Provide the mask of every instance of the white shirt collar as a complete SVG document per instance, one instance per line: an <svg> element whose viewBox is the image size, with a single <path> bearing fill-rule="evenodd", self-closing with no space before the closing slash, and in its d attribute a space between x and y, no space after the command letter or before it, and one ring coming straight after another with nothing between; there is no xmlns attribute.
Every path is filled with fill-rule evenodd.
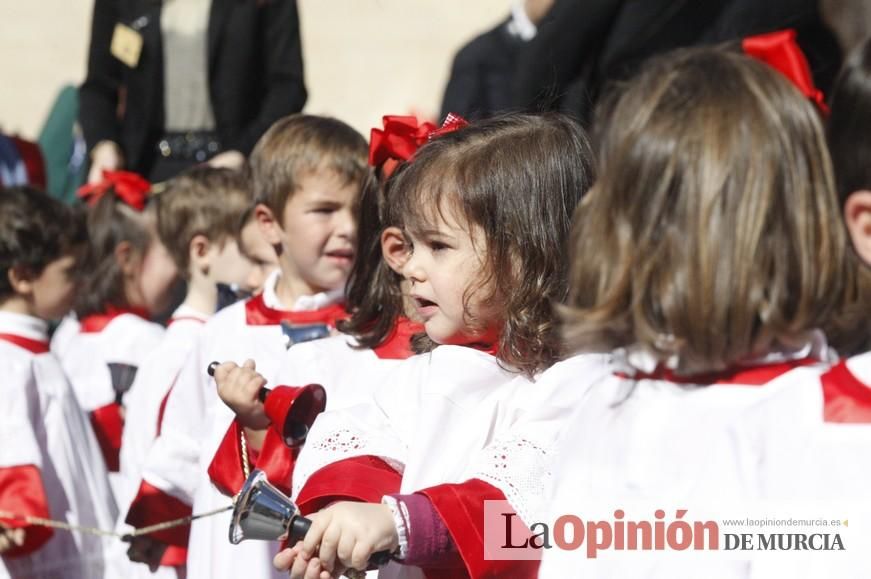
<svg viewBox="0 0 871 579"><path fill-rule="evenodd" d="M326 292L322 292L312 295L308 295L300 296L289 311L311 311L323 308L342 300L344 295L344 288L338 288ZM287 311L288 309L282 304L277 295L276 288L281 272L277 268L267 279L264 284L263 297L263 301L266 306L274 310Z"/></svg>
<svg viewBox="0 0 871 579"><path fill-rule="evenodd" d="M525 10L523 0L517 0L512 4L511 13L511 19L507 25L509 34L527 42L533 39L537 33L537 27L530 19Z"/></svg>
<svg viewBox="0 0 871 579"><path fill-rule="evenodd" d="M744 366L752 366L772 364L808 358L812 358L825 362L831 363L837 360L837 353L828 346L825 336L821 330L812 330L790 340L781 340L772 345L766 354L748 359L739 365ZM613 361L616 371L632 375L637 373L648 374L652 373L661 365L669 370L689 375L694 374L694 370L680 367L679 357L675 355L663 360L653 352L644 347L637 345L618 349L613 352ZM710 371L704 369L703 374Z"/></svg>
<svg viewBox="0 0 871 579"><path fill-rule="evenodd" d="M0 333L7 333L34 340L43 341L48 340L48 326L46 322L38 318L27 315L8 312L0 311Z"/></svg>

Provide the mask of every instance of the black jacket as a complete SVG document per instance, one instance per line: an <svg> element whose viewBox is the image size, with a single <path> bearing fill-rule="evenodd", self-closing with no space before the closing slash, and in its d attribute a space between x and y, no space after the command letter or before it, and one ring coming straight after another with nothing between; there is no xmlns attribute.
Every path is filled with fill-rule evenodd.
<svg viewBox="0 0 871 579"><path fill-rule="evenodd" d="M516 107L542 109L559 108L579 115L584 121L607 83L630 76L647 57L681 47L735 41L744 37L785 28L797 28L799 42L808 57L817 84L824 92L830 86L840 65L841 55L835 36L823 24L816 0L727 0L709 1L687 0L557 0L542 25L536 38L525 47L519 58L513 93Z"/></svg>
<svg viewBox="0 0 871 579"><path fill-rule="evenodd" d="M296 0L212 0L207 31L209 92L217 130L224 150L235 149L247 155L259 138L276 119L301 110L306 100ZM117 142L125 153L127 168L147 174L155 157L155 144L164 131L163 63L160 17L162 1L158 0L95 0L87 77L80 90L80 119L88 149L105 138ZM143 47L137 68L129 68L110 54L110 44L117 21L138 28L143 37Z"/></svg>

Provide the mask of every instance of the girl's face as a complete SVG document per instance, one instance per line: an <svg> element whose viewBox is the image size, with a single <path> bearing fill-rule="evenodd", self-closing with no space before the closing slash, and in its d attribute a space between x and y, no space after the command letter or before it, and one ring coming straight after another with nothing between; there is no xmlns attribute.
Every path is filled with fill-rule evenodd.
<svg viewBox="0 0 871 579"><path fill-rule="evenodd" d="M461 227L463 220L457 217L456 212L445 204L441 211L435 213L428 229L407 233L411 251L401 273L410 284L410 292L415 307L429 337L437 343L460 345L480 344L492 345L498 337L500 320L495 308L484 302L492 293L491 288L479 286L483 271L486 266L486 243L478 227Z"/></svg>

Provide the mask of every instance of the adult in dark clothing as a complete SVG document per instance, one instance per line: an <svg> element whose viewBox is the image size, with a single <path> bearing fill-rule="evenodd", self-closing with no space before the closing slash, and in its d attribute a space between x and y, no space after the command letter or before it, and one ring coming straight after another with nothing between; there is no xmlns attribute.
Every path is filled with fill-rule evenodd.
<svg viewBox="0 0 871 579"><path fill-rule="evenodd" d="M93 166L88 180L98 180L102 169L127 168L149 177L153 181L166 179L184 168L211 158L214 165L238 165L273 121L302 109L306 99L296 0L95 0L87 77L80 90L80 118ZM127 27L118 32L118 23Z"/></svg>
<svg viewBox="0 0 871 579"><path fill-rule="evenodd" d="M538 23L550 9L554 0L519 0L513 5L511 16L494 28L478 36L459 50L454 59L448 84L445 91L440 118L444 119L452 111L470 120L488 117L497 112L506 110L512 106L512 88L518 57L522 46L535 36Z"/></svg>
<svg viewBox="0 0 871 579"><path fill-rule="evenodd" d="M798 41L808 57L817 85L825 91L831 84L841 63L841 53L836 40L821 18L817 0L723 0L715 2L699 2L695 0L558 0L540 26L536 38L525 47L519 58L513 93L515 107L538 109L561 109L587 119L604 86L611 81L628 77L646 57L684 46L719 43L784 28L795 28L798 33Z"/></svg>

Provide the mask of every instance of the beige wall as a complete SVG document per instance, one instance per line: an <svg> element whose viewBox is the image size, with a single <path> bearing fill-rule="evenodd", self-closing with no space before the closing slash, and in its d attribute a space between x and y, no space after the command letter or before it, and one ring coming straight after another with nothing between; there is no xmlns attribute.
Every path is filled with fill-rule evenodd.
<svg viewBox="0 0 871 579"><path fill-rule="evenodd" d="M343 118L368 136L369 128L380 123L381 115L413 112L429 117L437 116L453 53L469 38L489 28L507 15L512 0L298 0L300 13L309 100L305 110ZM80 82L84 77L92 0L0 0L0 129L32 138L38 134L53 100L62 84Z"/></svg>

